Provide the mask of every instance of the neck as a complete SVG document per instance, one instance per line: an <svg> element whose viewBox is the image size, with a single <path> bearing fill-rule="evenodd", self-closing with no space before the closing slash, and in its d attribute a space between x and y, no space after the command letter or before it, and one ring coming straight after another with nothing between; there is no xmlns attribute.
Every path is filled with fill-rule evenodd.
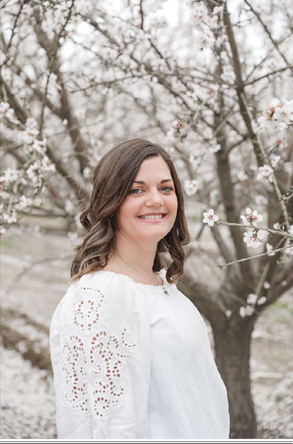
<svg viewBox="0 0 293 444"><path fill-rule="evenodd" d="M157 248L157 242L143 242L135 243L132 239L130 240L118 235L117 238L116 249L116 253L128 264L138 271L149 277L153 276L153 270L152 270ZM121 260L115 256L111 258L113 261Z"/></svg>

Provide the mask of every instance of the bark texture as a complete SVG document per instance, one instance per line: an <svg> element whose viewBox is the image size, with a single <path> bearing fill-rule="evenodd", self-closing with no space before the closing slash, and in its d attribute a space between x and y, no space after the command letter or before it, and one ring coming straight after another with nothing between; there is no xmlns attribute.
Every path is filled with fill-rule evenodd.
<svg viewBox="0 0 293 444"><path fill-rule="evenodd" d="M215 344L216 363L227 389L228 395L230 415L230 438L235 439L251 439L256 437L257 427L255 412L251 391L250 372L250 347L254 321L250 318L244 318L240 323L237 315L238 319L227 321L225 326L212 324Z"/></svg>

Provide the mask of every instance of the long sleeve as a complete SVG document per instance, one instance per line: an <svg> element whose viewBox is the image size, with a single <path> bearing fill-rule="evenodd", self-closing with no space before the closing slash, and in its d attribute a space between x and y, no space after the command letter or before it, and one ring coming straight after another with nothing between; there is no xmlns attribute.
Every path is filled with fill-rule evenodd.
<svg viewBox="0 0 293 444"><path fill-rule="evenodd" d="M151 361L150 330L150 316L148 300L136 294L124 284L119 285L107 275L87 275L71 286L66 295L57 308L52 319L50 333L51 354L57 405L57 429L59 438L145 438L147 434L147 416Z"/></svg>

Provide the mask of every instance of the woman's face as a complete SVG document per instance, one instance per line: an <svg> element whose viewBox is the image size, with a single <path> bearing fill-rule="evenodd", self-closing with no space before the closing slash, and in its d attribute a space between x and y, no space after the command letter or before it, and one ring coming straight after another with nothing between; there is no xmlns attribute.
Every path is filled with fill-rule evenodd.
<svg viewBox="0 0 293 444"><path fill-rule="evenodd" d="M152 240L158 242L167 235L174 225L177 213L178 203L174 184L170 170L163 158L157 156L145 159L141 165L130 192L123 202L117 210L117 219L119 232L127 238L142 241ZM143 219L138 216L149 214L164 214L164 217L159 219Z"/></svg>

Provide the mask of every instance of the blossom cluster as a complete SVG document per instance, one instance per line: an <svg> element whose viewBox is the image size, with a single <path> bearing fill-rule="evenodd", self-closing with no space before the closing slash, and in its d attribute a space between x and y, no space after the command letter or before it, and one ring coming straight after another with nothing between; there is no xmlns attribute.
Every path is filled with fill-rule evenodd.
<svg viewBox="0 0 293 444"><path fill-rule="evenodd" d="M18 125L20 124L20 122L17 118L14 110L10 107L9 103L5 102L1 102L0 105L0 121L5 119L8 121L6 122L12 123Z"/></svg>
<svg viewBox="0 0 293 444"><path fill-rule="evenodd" d="M252 293L251 292L248 296L247 301L247 305L245 306L241 306L239 312L240 316L243 318L248 316L252 316L255 311L256 304L257 305L262 305L267 301L267 297L263 296L259 298L256 294Z"/></svg>
<svg viewBox="0 0 293 444"><path fill-rule="evenodd" d="M29 159L22 167L18 168L11 166L6 168L0 177L0 196L3 201L0 208L0 234L5 233L7 226L17 222L17 211L23 211L34 206L34 198L42 189L44 180L47 173L55 171L55 166L50 160L46 153L46 137L38 141L39 132L36 119L32 118L28 118L25 125L25 129L21 132L24 150ZM17 123L14 110L3 101L0 105L1 118L13 123ZM29 197L27 193L31 194L30 185L33 185L34 196Z"/></svg>
<svg viewBox="0 0 293 444"><path fill-rule="evenodd" d="M218 30L222 27L223 10L223 6L217 6L213 8L213 12L211 15L203 2L196 2L193 11L193 19L196 26L194 30L194 35L197 42L198 48L202 51L205 49L213 47L216 42L218 46L221 44L224 38L224 33L217 37L214 32Z"/></svg>
<svg viewBox="0 0 293 444"><path fill-rule="evenodd" d="M167 137L168 137L170 141L181 139L186 137L188 132L188 128L187 124L182 122L179 120L174 120L170 129L167 133Z"/></svg>
<svg viewBox="0 0 293 444"><path fill-rule="evenodd" d="M242 215L240 216L247 230L243 236L243 241L251 248L256 249L263 245L263 241L267 235L267 231L262 229L257 228L257 223L263 221L263 216L257 212L257 210L252 211L248 206L246 209L246 215ZM215 214L214 209L209 209L209 211L203 213L204 218L202 220L203 223L208 225L212 227L218 222L219 216ZM267 243L266 248L269 256L276 255L273 251L273 247ZM289 255L293 254L293 247L285 250L285 254ZM288 231L289 234L293 235L293 224ZM276 230L280 228L278 224L275 224L274 227Z"/></svg>
<svg viewBox="0 0 293 444"><path fill-rule="evenodd" d="M262 165L264 166L259 167L258 171L257 180L259 180L268 183L273 183L273 170L270 166L266 165Z"/></svg>
<svg viewBox="0 0 293 444"><path fill-rule="evenodd" d="M195 194L196 194L197 191L202 188L203 184L201 180L199 179L195 179L193 180L185 180L184 183L184 189L187 196L191 196Z"/></svg>
<svg viewBox="0 0 293 444"><path fill-rule="evenodd" d="M255 131L261 133L268 131L281 131L293 125L293 100L288 101L286 100L281 100L274 98L270 103L267 110L265 110L254 125Z"/></svg>

